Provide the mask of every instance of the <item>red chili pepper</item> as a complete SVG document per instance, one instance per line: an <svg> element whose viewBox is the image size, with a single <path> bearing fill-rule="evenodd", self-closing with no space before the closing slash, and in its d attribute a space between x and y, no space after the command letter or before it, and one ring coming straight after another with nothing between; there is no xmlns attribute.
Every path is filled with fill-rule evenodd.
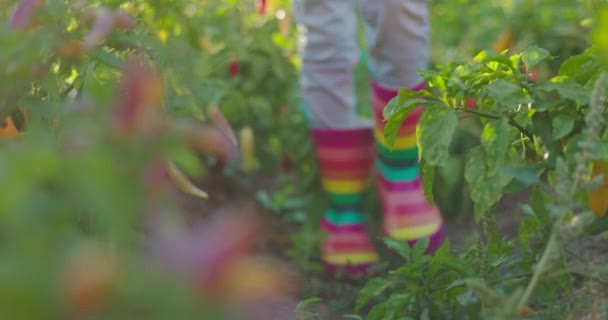
<svg viewBox="0 0 608 320"><path fill-rule="evenodd" d="M31 27L35 25L34 16L36 11L41 8L44 4L44 0L23 0L19 2L17 7L11 16L9 22L9 26L12 28L18 29Z"/></svg>
<svg viewBox="0 0 608 320"><path fill-rule="evenodd" d="M467 108L472 109L474 108L476 104L476 100L472 97L468 97L466 101L466 104Z"/></svg>
<svg viewBox="0 0 608 320"><path fill-rule="evenodd" d="M0 139L3 138L10 138L17 137L19 134L18 130L13 121L11 117L6 117L4 121L0 121Z"/></svg>
<svg viewBox="0 0 608 320"><path fill-rule="evenodd" d="M120 86L119 99L114 112L114 124L118 133L128 135L136 133L144 133L148 134L161 128L164 120L159 111L163 103L164 89L164 84L161 75L154 70L150 65L146 65L134 60L128 62L124 68L122 82Z"/></svg>
<svg viewBox="0 0 608 320"><path fill-rule="evenodd" d="M229 75L232 77L237 76L240 70L240 65L238 61L232 61L230 64L229 71Z"/></svg>
<svg viewBox="0 0 608 320"><path fill-rule="evenodd" d="M535 67L533 68L532 68L528 75L528 80L531 82L536 82L538 79L538 75L537 68Z"/></svg>
<svg viewBox="0 0 608 320"><path fill-rule="evenodd" d="M538 79L538 72L536 67L533 67L528 73L526 66L524 65L522 65L521 70L523 73L527 73L527 75L528 81L532 82L536 82Z"/></svg>
<svg viewBox="0 0 608 320"><path fill-rule="evenodd" d="M289 155L285 155L281 163L281 170L286 173L291 172L293 168L293 163L290 156Z"/></svg>
<svg viewBox="0 0 608 320"><path fill-rule="evenodd" d="M258 0L258 14L260 15L264 15L266 12L266 0Z"/></svg>

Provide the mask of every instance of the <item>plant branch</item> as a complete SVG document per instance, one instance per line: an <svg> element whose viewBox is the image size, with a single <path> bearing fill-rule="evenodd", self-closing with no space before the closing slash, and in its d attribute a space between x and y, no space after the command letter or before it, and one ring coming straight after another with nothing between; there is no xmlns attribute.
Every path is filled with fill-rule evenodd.
<svg viewBox="0 0 608 320"><path fill-rule="evenodd" d="M534 273L532 278L522 296L519 302L518 306L518 310L520 310L526 306L528 301L536 287L547 266L548 262L551 261L555 251L558 247L558 241L555 232L553 232L549 240L545 250L539 262L536 266L536 270Z"/></svg>
<svg viewBox="0 0 608 320"><path fill-rule="evenodd" d="M571 178L572 183L568 184L568 179L569 171L565 163L560 173L559 162L557 171L558 177L558 185L556 185L555 190L559 198L564 199L560 201L568 201L573 198L589 175L587 163L592 160L592 151L595 144L599 138L600 132L599 128L602 124L602 114L604 110L603 100L605 92L608 87L608 73L601 73L596 82L591 95L590 107L585 117L586 128L583 134L583 139L578 143L582 150L577 156L575 170ZM527 287L519 302L519 308L524 307L537 285L541 276L545 273L547 266L553 259L555 251L559 250L559 246L562 241L566 241L576 230L574 224L564 225L565 228L555 228L560 225L554 225L550 238L543 254L536 267L533 277ZM563 223L563 218L566 212L564 210L557 219L557 224ZM568 209L568 203L566 202L561 205Z"/></svg>
<svg viewBox="0 0 608 320"><path fill-rule="evenodd" d="M531 133L520 124L519 123L515 121L514 117L508 117L508 123L519 130L519 131L527 137L530 141L534 141L534 138L532 133Z"/></svg>
<svg viewBox="0 0 608 320"><path fill-rule="evenodd" d="M488 112L480 111L475 109L471 109L464 107L456 107L456 110L461 112L473 114L482 117L492 119L500 119L503 115ZM532 133L531 133L515 120L513 116L508 116L508 123L517 129L523 134L531 141L535 141Z"/></svg>
<svg viewBox="0 0 608 320"><path fill-rule="evenodd" d="M67 88L60 93L61 98L63 99L67 97L70 92L75 88L74 83L71 83Z"/></svg>
<svg viewBox="0 0 608 320"><path fill-rule="evenodd" d="M505 276L499 279L488 282L489 285L493 285L498 284L501 282L507 281L509 280L518 279L526 277L532 277L533 275L533 273L524 273L522 274L517 274L509 276Z"/></svg>
<svg viewBox="0 0 608 320"><path fill-rule="evenodd" d="M566 247L564 249L566 253L567 253L582 261L582 262L589 263L589 261L588 261L584 258L570 249Z"/></svg>
<svg viewBox="0 0 608 320"><path fill-rule="evenodd" d="M568 269L570 270L560 270L555 272L548 275L550 277L556 277L565 274L573 274L596 282L601 285L606 286L608 287L608 282L595 275L587 273L583 271L574 270Z"/></svg>
<svg viewBox="0 0 608 320"><path fill-rule="evenodd" d="M604 281L604 280L597 276L580 271L570 270L569 272L573 274L575 274L588 279L596 282L604 286L607 286L608 288L608 282Z"/></svg>
<svg viewBox="0 0 608 320"><path fill-rule="evenodd" d="M502 116L498 114L481 111L475 109L471 109L464 107L456 107L455 110L463 112L473 114L486 118L495 119L500 119Z"/></svg>

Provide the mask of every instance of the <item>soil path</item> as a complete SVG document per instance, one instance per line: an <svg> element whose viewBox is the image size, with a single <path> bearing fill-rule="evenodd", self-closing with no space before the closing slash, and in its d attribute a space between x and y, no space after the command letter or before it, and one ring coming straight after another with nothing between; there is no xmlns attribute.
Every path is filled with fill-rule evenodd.
<svg viewBox="0 0 608 320"><path fill-rule="evenodd" d="M258 254L269 257L289 266L294 272L293 287L297 289L293 295L288 296L269 307L268 320L289 320L312 319L332 320L343 319L344 310L351 310L352 304L363 283L334 279L330 277L303 272L287 257L286 252L290 245L290 236L297 230L296 226L286 224L279 219L277 214L269 212L260 206L256 199L256 190L272 188L272 181L261 176L257 185L239 185L233 180L220 176L213 176L197 183L211 195L208 200L196 199L180 194L181 203L191 219L203 219L229 211L255 213L266 220L267 227L263 238L259 239ZM517 205L528 200L526 194L504 196L500 204L497 225L501 235L507 238L516 237L522 214ZM468 245L469 238L479 231L479 226L470 220L466 221L447 220L446 225L446 232L453 249ZM608 261L608 246L602 237L594 237L571 245L571 247L583 257L592 261ZM299 301L317 296L324 299L306 308L317 315L306 317L298 317L294 312Z"/></svg>

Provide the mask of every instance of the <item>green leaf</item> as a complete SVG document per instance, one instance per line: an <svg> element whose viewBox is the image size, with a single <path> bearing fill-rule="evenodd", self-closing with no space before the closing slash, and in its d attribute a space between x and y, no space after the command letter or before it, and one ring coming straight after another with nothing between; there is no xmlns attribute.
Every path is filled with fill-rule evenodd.
<svg viewBox="0 0 608 320"><path fill-rule="evenodd" d="M420 70L419 73L427 82L427 83L430 88L435 88L442 91L446 90L446 81L444 77L439 73L435 71L429 70Z"/></svg>
<svg viewBox="0 0 608 320"><path fill-rule="evenodd" d="M358 315L350 314L348 315L343 315L343 318L347 319L364 320L365 320L365 319Z"/></svg>
<svg viewBox="0 0 608 320"><path fill-rule="evenodd" d="M585 229L585 233L591 235L597 235L608 230L608 214L601 217L593 217L593 220L587 225Z"/></svg>
<svg viewBox="0 0 608 320"><path fill-rule="evenodd" d="M385 120L389 120L394 117L401 108L401 106L399 102L399 97L395 96L387 103L383 110L383 117Z"/></svg>
<svg viewBox="0 0 608 320"><path fill-rule="evenodd" d="M180 146L175 146L171 152L171 158L175 165L186 174L190 176L201 176L205 169L202 165L200 160L200 156L194 154L191 150L184 148Z"/></svg>
<svg viewBox="0 0 608 320"><path fill-rule="evenodd" d="M430 93L424 90L418 91L414 91L407 88L403 88L399 90L399 91L397 96L391 99L383 111L383 116L386 120L390 118L402 109L414 109L417 106L426 102L428 102L422 98L426 97L430 97L432 95ZM412 104L415 106L412 108Z"/></svg>
<svg viewBox="0 0 608 320"><path fill-rule="evenodd" d="M595 146L594 151L593 149L594 156L594 160L608 160L608 142L604 141L599 141Z"/></svg>
<svg viewBox="0 0 608 320"><path fill-rule="evenodd" d="M402 126L403 122L412 111L422 103L426 101L418 98L405 101L407 102L400 103L397 97L391 100L387 106L385 110L384 116L387 121L384 129L384 133L386 141L389 146L393 146L395 142L397 134Z"/></svg>
<svg viewBox="0 0 608 320"><path fill-rule="evenodd" d="M455 110L433 106L427 109L423 114L417 127L416 134L418 145L421 151L421 155L430 166L441 166L449 156L449 148L459 121Z"/></svg>
<svg viewBox="0 0 608 320"><path fill-rule="evenodd" d="M485 87L484 91L493 99L497 106L500 106L509 109L513 109L517 108L521 104L526 104L532 102L532 101L524 92L522 88L514 84L502 79L498 79L493 82Z"/></svg>
<svg viewBox="0 0 608 320"><path fill-rule="evenodd" d="M473 291L470 289L464 292L456 297L456 299L461 306L465 306L467 305L469 301L471 301L474 297Z"/></svg>
<svg viewBox="0 0 608 320"><path fill-rule="evenodd" d="M545 60L551 60L550 53L546 50L539 47L535 45L529 47L522 53L521 57L526 67L526 70L530 70L541 62Z"/></svg>
<svg viewBox="0 0 608 320"><path fill-rule="evenodd" d="M519 240L521 245L525 250L529 250L530 240L537 238L536 232L540 223L539 220L530 217L526 217L521 220L518 230Z"/></svg>
<svg viewBox="0 0 608 320"><path fill-rule="evenodd" d="M486 50L481 50L473 59L473 61L478 62L483 62L483 60L488 58L490 56Z"/></svg>
<svg viewBox="0 0 608 320"><path fill-rule="evenodd" d="M579 84L573 81L570 81L558 78L553 78L552 82L548 82L541 85L537 87L537 90L548 92L556 92L563 98L574 101L578 105L585 105L589 103L589 93Z"/></svg>
<svg viewBox="0 0 608 320"><path fill-rule="evenodd" d="M575 121L575 116L569 112L564 111L562 112L557 112L552 119L553 137L553 141L558 140L566 136L571 132L574 127Z"/></svg>
<svg viewBox="0 0 608 320"><path fill-rule="evenodd" d="M594 45L596 45L600 52L604 62L608 62L608 38L604 35L608 34L608 8L604 8L598 12L598 14L594 20L597 22L592 33L592 37Z"/></svg>
<svg viewBox="0 0 608 320"><path fill-rule="evenodd" d="M461 278L454 281L449 284L446 283L446 287L445 287L444 291L448 291L454 288L465 287L466 285L466 280Z"/></svg>
<svg viewBox="0 0 608 320"><path fill-rule="evenodd" d="M428 163L424 163L422 167L423 175L422 174L423 182L424 194L426 199L429 204L429 205L433 206L434 204L432 188L433 187L434 177L435 170L433 166L429 165Z"/></svg>
<svg viewBox="0 0 608 320"><path fill-rule="evenodd" d="M523 112L518 112L513 118L513 120L519 124L521 126L525 128L531 126L532 126L533 122L532 119L534 116L538 111L536 108L526 108L521 111Z"/></svg>
<svg viewBox="0 0 608 320"><path fill-rule="evenodd" d="M367 320L383 320L386 313L386 303L382 303L375 305L369 312L367 316Z"/></svg>
<svg viewBox="0 0 608 320"><path fill-rule="evenodd" d="M602 66L596 57L596 52L592 49L588 49L586 52L569 58L562 63L559 70L559 75L572 80L579 84L584 85L591 80L596 73L600 70Z"/></svg>
<svg viewBox="0 0 608 320"><path fill-rule="evenodd" d="M449 239L445 239L445 240L439 248L434 253L432 261L440 264L451 255L450 250L450 243Z"/></svg>
<svg viewBox="0 0 608 320"><path fill-rule="evenodd" d="M426 307L422 312L420 316L420 320L430 320L430 311L428 307Z"/></svg>
<svg viewBox="0 0 608 320"><path fill-rule="evenodd" d="M442 245L435 252L432 257L429 263L429 268L430 272L428 272L430 279L433 279L439 275L441 277L445 275L449 271L455 272L459 274L465 274L465 268L463 263L450 252L450 246L449 239L446 239ZM448 287L444 289L446 290L451 289Z"/></svg>
<svg viewBox="0 0 608 320"><path fill-rule="evenodd" d="M483 63L488 63L493 62L499 66L501 65L505 66L509 68L514 68L514 61L508 57L504 55L497 55L493 56L489 56L483 59Z"/></svg>
<svg viewBox="0 0 608 320"><path fill-rule="evenodd" d="M389 275L393 276L394 275L399 275L400 279L404 279L400 277L410 277L414 272L418 272L420 268L420 264L413 264L408 261L400 267L398 269L392 270L389 271ZM410 286L410 290L418 289Z"/></svg>
<svg viewBox="0 0 608 320"><path fill-rule="evenodd" d="M322 299L317 297L311 297L313 298L306 299L299 302L296 308L300 308L305 307L311 304L322 301Z"/></svg>
<svg viewBox="0 0 608 320"><path fill-rule="evenodd" d="M390 249L396 252L401 256L406 259L409 260L410 256L410 247L406 242L399 240L391 238L384 238L383 240L386 246Z"/></svg>
<svg viewBox="0 0 608 320"><path fill-rule="evenodd" d="M512 177L514 181L522 185L526 188L535 185L542 183L540 176L546 169L541 165L530 164L532 165L520 165L514 166L508 165L504 166L501 170L505 175Z"/></svg>
<svg viewBox="0 0 608 320"><path fill-rule="evenodd" d="M489 170L489 174L493 173L504 165L508 152L510 144L516 133L515 129L509 124L506 118L502 117L501 119L489 121L484 127L481 138L482 145L485 151L486 164Z"/></svg>
<svg viewBox="0 0 608 320"><path fill-rule="evenodd" d="M465 178L471 191L471 195L475 208L475 217L477 221L494 206L501 197L503 193L503 189L511 181L511 177L507 176L500 170L493 174L488 176L488 170L486 166L486 158L484 149L481 145L471 150L468 160L465 167Z"/></svg>
<svg viewBox="0 0 608 320"><path fill-rule="evenodd" d="M568 101L558 100L542 100L537 102L534 106L534 110L538 112L542 112L546 111L550 109L559 109L566 105Z"/></svg>
<svg viewBox="0 0 608 320"><path fill-rule="evenodd" d="M389 146L395 145L394 144L397 134L407 116L417 107L427 102L427 101L420 97L427 97L431 95L425 91L415 91L405 88L400 90L397 96L391 99L383 111L383 116L387 122L384 131L385 138Z"/></svg>
<svg viewBox="0 0 608 320"><path fill-rule="evenodd" d="M386 279L380 278L373 278L367 282L363 288L361 289L357 298L355 309L358 312L374 298L378 296L394 283Z"/></svg>
<svg viewBox="0 0 608 320"><path fill-rule="evenodd" d="M478 298L484 302L495 302L500 301L502 297L492 288L487 285L484 280L480 279L472 278L468 278L464 280L467 286L475 293Z"/></svg>
<svg viewBox="0 0 608 320"><path fill-rule="evenodd" d="M485 154L484 149L480 146L479 146L472 149L469 154L465 168L465 179L469 184L472 195L472 200L476 202L480 201L475 199L480 196L476 196L478 187L477 188L478 184L482 183L486 173Z"/></svg>
<svg viewBox="0 0 608 320"><path fill-rule="evenodd" d="M549 226L552 224L552 220L546 207L547 200L545 195L540 187L534 187L532 191L530 198L530 205L533 210L536 217L540 220L543 225Z"/></svg>
<svg viewBox="0 0 608 320"><path fill-rule="evenodd" d="M410 293L401 294L392 294L385 304L386 306L385 312L383 320L390 320L394 319L404 312L404 308L407 303L412 299L413 295Z"/></svg>
<svg viewBox="0 0 608 320"><path fill-rule="evenodd" d="M119 69L123 66L122 65L121 61L116 57L116 55L110 53L104 50L97 50L90 53L89 52L89 56L95 60L113 68Z"/></svg>
<svg viewBox="0 0 608 320"><path fill-rule="evenodd" d="M297 304L295 309L295 313L301 316L303 316L307 318L314 318L318 316L316 313L309 311L305 309L308 305L321 301L322 299L315 297L314 297L302 301Z"/></svg>
<svg viewBox="0 0 608 320"><path fill-rule="evenodd" d="M418 262L425 254L426 249L427 249L430 242L430 239L427 237L420 239L417 241L415 243L412 250L412 262Z"/></svg>

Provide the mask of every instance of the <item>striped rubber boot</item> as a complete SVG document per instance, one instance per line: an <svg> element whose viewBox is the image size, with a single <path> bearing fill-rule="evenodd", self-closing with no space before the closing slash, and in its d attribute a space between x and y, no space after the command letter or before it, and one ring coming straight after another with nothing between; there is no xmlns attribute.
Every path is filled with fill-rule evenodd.
<svg viewBox="0 0 608 320"><path fill-rule="evenodd" d="M367 128L361 129L334 130L330 129L312 129L315 145L315 149L323 187L329 199L329 205L321 222L321 228L327 235L322 246L322 260L328 272L333 273L341 269L348 275L365 275L373 264L377 262L379 258L369 238L364 223L363 209L365 193L373 176L374 146L372 131Z"/></svg>
<svg viewBox="0 0 608 320"><path fill-rule="evenodd" d="M427 252L433 252L443 243L444 237L442 217L436 205L430 207L425 198L418 165L418 153L415 134L417 124L420 118L422 111L419 107L407 117L399 131L394 145L390 149L384 138L384 125L383 110L386 105L398 92L380 87L377 83L372 83L372 102L374 111L375 123L374 134L376 142L377 158L376 162L378 191L383 211L383 226L385 234L390 237L409 242L412 246L418 239L430 237L430 241ZM421 86L412 90L421 90Z"/></svg>

